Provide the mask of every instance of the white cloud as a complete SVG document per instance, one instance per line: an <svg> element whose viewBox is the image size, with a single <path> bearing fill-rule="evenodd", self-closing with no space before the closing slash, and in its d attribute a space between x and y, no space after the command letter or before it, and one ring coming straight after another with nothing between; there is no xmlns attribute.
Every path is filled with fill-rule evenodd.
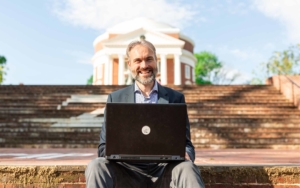
<svg viewBox="0 0 300 188"><path fill-rule="evenodd" d="M200 21L196 17L197 13L194 6L176 1L174 3L170 3L165 0L91 0L54 0L53 12L59 16L62 20L70 22L75 25L98 30L106 29L120 22L139 17L146 17L151 18L157 21L165 22L177 27L182 28L194 21L197 22L202 22L207 20L203 17L199 17Z"/></svg>
<svg viewBox="0 0 300 188"><path fill-rule="evenodd" d="M267 16L275 19L280 21L281 22L286 26L288 34L289 40L294 43L296 42L296 43L300 42L300 1L298 0L253 0L254 4L258 10L265 14Z"/></svg>

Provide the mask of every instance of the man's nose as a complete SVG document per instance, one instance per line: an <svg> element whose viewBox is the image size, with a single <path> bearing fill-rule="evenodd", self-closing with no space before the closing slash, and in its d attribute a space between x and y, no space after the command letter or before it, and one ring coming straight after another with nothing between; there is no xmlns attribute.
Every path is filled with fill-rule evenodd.
<svg viewBox="0 0 300 188"><path fill-rule="evenodd" d="M144 59L142 62L141 60L140 67L145 68L147 67L147 63Z"/></svg>

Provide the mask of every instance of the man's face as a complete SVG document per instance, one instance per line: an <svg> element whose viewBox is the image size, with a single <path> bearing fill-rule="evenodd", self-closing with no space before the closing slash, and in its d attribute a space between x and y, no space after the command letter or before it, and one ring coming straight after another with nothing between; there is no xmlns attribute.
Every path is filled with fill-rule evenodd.
<svg viewBox="0 0 300 188"><path fill-rule="evenodd" d="M131 73L134 79L140 83L144 85L146 85L152 83L155 79L155 77L157 73L157 65L156 58L153 51L146 46L140 45L138 45L131 49L129 53L129 58L128 65L131 70Z"/></svg>

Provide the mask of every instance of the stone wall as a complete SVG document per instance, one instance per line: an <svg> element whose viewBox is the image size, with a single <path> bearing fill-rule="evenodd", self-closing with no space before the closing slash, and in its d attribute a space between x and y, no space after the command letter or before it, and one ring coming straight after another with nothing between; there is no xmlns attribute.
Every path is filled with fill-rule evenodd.
<svg viewBox="0 0 300 188"><path fill-rule="evenodd" d="M268 187L277 188L285 188L283 187L295 188L300 187L300 167L286 166L275 166L271 167L255 166L212 166L210 167L199 167L201 171L203 179L206 185L206 188L230 188L234 187L245 188L243 187L252 188L264 188ZM85 178L84 174L85 166L0 166L0 188L44 188L48 187L52 188L85 188Z"/></svg>

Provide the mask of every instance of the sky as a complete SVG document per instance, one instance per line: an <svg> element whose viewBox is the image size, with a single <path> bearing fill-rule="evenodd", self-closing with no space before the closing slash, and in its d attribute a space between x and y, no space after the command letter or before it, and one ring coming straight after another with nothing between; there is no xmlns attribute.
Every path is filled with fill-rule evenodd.
<svg viewBox="0 0 300 188"><path fill-rule="evenodd" d="M7 73L3 84L48 85L84 85L93 72L93 68L91 59L94 53L93 42L97 36L101 35L109 28L119 23L139 17L147 17L160 22L164 22L179 28L183 34L190 37L195 43L194 52L208 51L215 54L228 70L239 72L242 76L234 83L239 84L248 83L254 76L252 72L260 70L259 65L263 62L267 62L272 55L274 51L282 51L288 49L291 45L300 44L300 0L294 0L156 0L27 0L0 0L0 55L5 56L7 60Z"/></svg>

